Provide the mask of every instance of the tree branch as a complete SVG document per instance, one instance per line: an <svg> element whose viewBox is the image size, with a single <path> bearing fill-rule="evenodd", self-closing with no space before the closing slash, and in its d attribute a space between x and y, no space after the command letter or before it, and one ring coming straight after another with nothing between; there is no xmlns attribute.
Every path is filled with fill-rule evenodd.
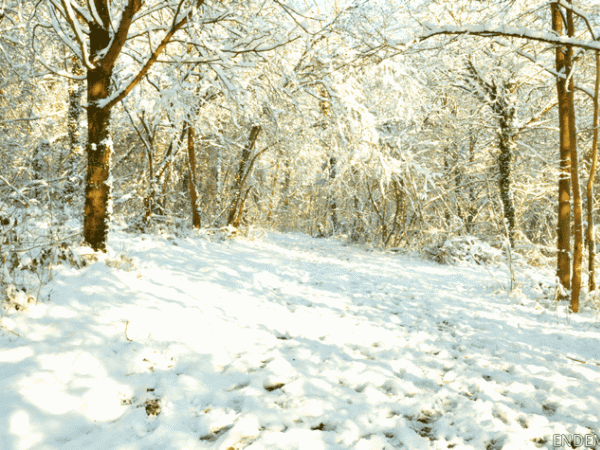
<svg viewBox="0 0 600 450"><path fill-rule="evenodd" d="M110 72L114 66L119 55L128 37L128 32L132 22L133 16L138 12L141 7L141 0L129 0L127 6L122 15L121 21L107 53L102 60L101 64L106 71Z"/></svg>
<svg viewBox="0 0 600 450"><path fill-rule="evenodd" d="M89 59L89 55L87 49L86 43L82 32L78 22L74 15L70 0L62 0L64 8L63 12L68 23L71 29L75 34L78 45L81 52L81 58L85 66L90 69L93 68ZM56 8L56 6L53 2L53 7ZM54 14L54 10L52 10L53 16Z"/></svg>
<svg viewBox="0 0 600 450"><path fill-rule="evenodd" d="M137 84L141 81L152 66L157 60L159 56L166 47L175 33L183 27L187 22L190 15L186 15L180 22L176 23L166 35L146 63L140 70L130 83L104 106L109 109L118 103L130 93ZM199 5L203 4L205 0L200 0ZM138 2L141 0L130 0L130 2Z"/></svg>
<svg viewBox="0 0 600 450"><path fill-rule="evenodd" d="M429 27L429 31L417 38L417 43L435 36L442 35L458 35L462 34L479 36L484 37L494 37L498 36L518 38L542 42L555 45L568 46L589 50L600 51L600 42L596 41L582 41L574 37L560 36L524 28L506 26L480 25L448 26L438 27L431 24L424 25Z"/></svg>

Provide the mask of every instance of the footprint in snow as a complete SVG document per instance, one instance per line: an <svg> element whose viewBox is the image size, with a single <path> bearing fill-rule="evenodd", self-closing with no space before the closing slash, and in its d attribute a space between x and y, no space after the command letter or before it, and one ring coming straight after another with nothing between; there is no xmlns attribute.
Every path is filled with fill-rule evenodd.
<svg viewBox="0 0 600 450"><path fill-rule="evenodd" d="M547 403L542 405L542 409L547 416L553 416L556 412L558 408L558 405L554 403Z"/></svg>

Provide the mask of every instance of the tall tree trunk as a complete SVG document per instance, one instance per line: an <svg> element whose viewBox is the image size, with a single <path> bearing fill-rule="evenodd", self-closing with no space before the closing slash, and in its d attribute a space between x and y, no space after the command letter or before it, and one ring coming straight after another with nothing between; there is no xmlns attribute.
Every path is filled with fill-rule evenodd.
<svg viewBox="0 0 600 450"><path fill-rule="evenodd" d="M562 289L558 290L557 300L561 300L565 298L571 287L570 244L571 227L570 222L571 209L570 198L571 143L569 109L569 97L567 93L567 79L557 76L557 89L560 136L560 172L558 184L558 213L557 236L557 276ZM563 48L557 46L555 55L556 69L559 74L569 75L571 69L571 63L568 52ZM552 3L552 28L559 35L563 35L563 21L561 12L557 3Z"/></svg>
<svg viewBox="0 0 600 450"><path fill-rule="evenodd" d="M569 46L567 49L567 59L569 62L569 70L564 72L568 75L567 108L568 108L569 130L569 144L571 155L571 181L573 196L574 247L573 258L571 300L571 310L578 313L579 307L579 300L581 285L581 277L583 258L583 234L582 211L582 199L580 189L579 171L578 166L577 136L574 91L574 75L572 74L573 66L573 47ZM572 9L567 9L567 32L569 37L573 38L575 34L575 29L573 13ZM571 0L567 3L572 4Z"/></svg>
<svg viewBox="0 0 600 450"><path fill-rule="evenodd" d="M104 108L97 107L94 103L95 100L106 98L106 95L97 97L95 89L108 92L110 77L98 70L88 71L88 145L87 149L88 157L88 162L85 195L84 224L84 237L93 249L105 251L110 218L108 207L111 187L108 182L110 171L110 161L112 150L112 143L109 133L109 123L110 111Z"/></svg>
<svg viewBox="0 0 600 450"><path fill-rule="evenodd" d="M111 187L108 182L110 171L110 161L112 150L112 143L109 133L110 108L99 106L99 102L107 98L110 92L111 71L105 69L104 65L99 65L87 71L87 93L88 107L87 111L88 127L88 140L87 149L88 159L85 196L84 219L84 236L87 243L95 250L106 251L106 246L110 218L108 209ZM108 30L97 25L92 25L90 32L90 47L92 58L109 45L110 37Z"/></svg>
<svg viewBox="0 0 600 450"><path fill-rule="evenodd" d="M198 209L198 205L196 187L196 163L195 156L194 133L194 129L192 125L188 123L188 152L189 174L189 186L191 202L192 216L192 224L194 228L200 228L201 224L200 221L200 217Z"/></svg>
<svg viewBox="0 0 600 450"><path fill-rule="evenodd" d="M596 74L594 98L593 139L590 159L591 161L590 173L587 185L587 227L588 259L588 274L589 278L588 289L590 293L596 289L595 274L595 245L594 226L593 211L594 203L593 199L595 175L597 166L598 156L598 136L599 114L600 75L600 52L596 52Z"/></svg>

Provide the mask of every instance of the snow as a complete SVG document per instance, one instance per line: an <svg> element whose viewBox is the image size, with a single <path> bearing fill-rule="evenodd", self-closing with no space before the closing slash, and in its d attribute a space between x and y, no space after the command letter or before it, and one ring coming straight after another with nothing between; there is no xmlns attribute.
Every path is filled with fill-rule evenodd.
<svg viewBox="0 0 600 450"><path fill-rule="evenodd" d="M508 285L509 276L503 267L438 265L418 258L346 246L337 241L292 234L268 233L257 239L234 238L220 241L196 234L183 238L135 236L113 229L107 254L86 254L93 263L81 270L60 266L51 282L41 290L40 302L18 311L6 309L1 320L0 383L4 398L0 404L0 448L4 450L113 449L286 449L520 449L553 448L554 434L600 436L600 325L591 309L570 317L535 286L552 278L529 266L516 271L522 292L511 295L498 285Z"/></svg>

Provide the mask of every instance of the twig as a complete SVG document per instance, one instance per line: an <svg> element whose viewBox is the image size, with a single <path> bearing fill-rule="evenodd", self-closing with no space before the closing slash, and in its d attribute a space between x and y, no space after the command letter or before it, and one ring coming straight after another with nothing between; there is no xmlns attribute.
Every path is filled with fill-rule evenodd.
<svg viewBox="0 0 600 450"><path fill-rule="evenodd" d="M593 361L587 361L578 359L568 356L565 355L566 358L571 360L577 362L584 364L588 363L593 364L597 366L600 366L600 363Z"/></svg>
<svg viewBox="0 0 600 450"><path fill-rule="evenodd" d="M129 323L129 322L127 319L125 322L126 327L125 325L125 331L124 329L125 336L128 341L133 342L133 340L129 338L127 334L127 330Z"/></svg>
<svg viewBox="0 0 600 450"><path fill-rule="evenodd" d="M23 196L23 194L15 187L7 181L4 177L0 176L0 180L2 180L5 184L19 195L23 200L17 199L23 206L29 206L29 199Z"/></svg>
<svg viewBox="0 0 600 450"><path fill-rule="evenodd" d="M2 323L0 319L0 329L3 329L11 333L20 338L22 337L17 333L11 330Z"/></svg>

